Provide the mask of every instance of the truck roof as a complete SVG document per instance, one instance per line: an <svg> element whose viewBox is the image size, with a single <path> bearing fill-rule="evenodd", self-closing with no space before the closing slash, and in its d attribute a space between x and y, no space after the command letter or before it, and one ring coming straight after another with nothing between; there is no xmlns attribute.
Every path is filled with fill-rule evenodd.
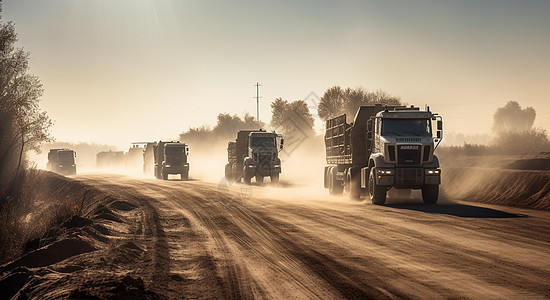
<svg viewBox="0 0 550 300"><path fill-rule="evenodd" d="M277 135L277 134L273 132L268 132L263 131L259 132L252 132L251 131L250 136L259 136L276 137Z"/></svg>
<svg viewBox="0 0 550 300"><path fill-rule="evenodd" d="M165 147L181 147L186 145L185 143L175 142L170 142L165 144Z"/></svg>
<svg viewBox="0 0 550 300"><path fill-rule="evenodd" d="M378 117L385 118L414 119L420 119L431 118L434 116L432 112L428 111L410 110L390 110L386 111L384 110L379 112L375 115Z"/></svg>

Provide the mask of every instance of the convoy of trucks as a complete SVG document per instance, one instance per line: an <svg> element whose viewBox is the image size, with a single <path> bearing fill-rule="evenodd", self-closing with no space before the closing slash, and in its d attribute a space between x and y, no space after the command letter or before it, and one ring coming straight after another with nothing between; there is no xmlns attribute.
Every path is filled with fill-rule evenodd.
<svg viewBox="0 0 550 300"><path fill-rule="evenodd" d="M438 201L441 172L438 157L433 153L441 142L443 133L441 116L430 111L428 106L425 110L412 106L383 106L378 104L360 107L349 124L345 114L326 120L325 147L327 165L324 169L324 186L332 194L341 194L345 191L353 199L360 199L362 195L368 195L372 203L381 205L385 204L388 191L397 191L404 195L410 195L411 190L420 190L424 204L433 204ZM281 170L281 160L278 153L283 149L284 140L280 134L259 130L240 130L235 141L229 141L227 148L228 161L225 167L225 177L227 182L242 182L250 184L253 177L257 183L263 183L265 177L270 177L272 184L279 181ZM126 156L132 166L136 167L143 156L143 173L153 173L157 179L167 180L169 175L174 174L179 175L182 181L189 179L188 145L177 141L133 143ZM49 149L47 170L69 175L76 174L75 150L64 149ZM97 166L114 166L125 153L121 151L105 151L97 154Z"/></svg>
<svg viewBox="0 0 550 300"><path fill-rule="evenodd" d="M59 148L57 149L50 149L48 155L47 170L58 173L66 175L76 175L76 164L75 162L76 152L73 150L65 148Z"/></svg>
<svg viewBox="0 0 550 300"><path fill-rule="evenodd" d="M175 174L180 175L181 180L187 180L189 177L189 170L188 155L189 151L187 145L178 141L168 142L159 141L153 145L154 161L154 173L156 178L159 179L167 180L169 174Z"/></svg>
<svg viewBox="0 0 550 300"><path fill-rule="evenodd" d="M423 203L432 204L437 202L441 180L441 172L438 159L434 152L442 138L442 117L430 111L428 106L423 112L418 107L390 106L375 105L373 106L360 106L352 123L347 123L345 114L326 121L326 129L325 140L327 165L324 169L324 185L331 194L340 194L344 191L348 192L351 199L359 199L362 194L368 194L372 203L381 205L385 204L387 191L391 188L408 191L419 188L422 192ZM433 122L437 125L434 138Z"/></svg>
<svg viewBox="0 0 550 300"><path fill-rule="evenodd" d="M251 180L254 176L256 182L261 183L264 181L264 177L270 177L271 183L278 183L281 170L281 161L277 154L283 149L284 140L281 135L274 132L267 132L264 130L260 129L258 130L242 130L237 133L237 140L228 142L228 162L225 167L225 177L227 182L239 182L242 180L247 184L251 184Z"/></svg>

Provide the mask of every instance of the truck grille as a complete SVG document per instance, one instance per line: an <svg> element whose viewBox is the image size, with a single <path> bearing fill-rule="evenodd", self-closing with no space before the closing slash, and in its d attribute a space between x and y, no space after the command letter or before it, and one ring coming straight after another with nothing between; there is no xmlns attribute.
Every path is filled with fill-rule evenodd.
<svg viewBox="0 0 550 300"><path fill-rule="evenodd" d="M423 181L423 169L421 168L396 168L396 178L395 176L396 181L395 181L397 186L405 186L418 185L422 185Z"/></svg>
<svg viewBox="0 0 550 300"><path fill-rule="evenodd" d="M271 154L260 154L259 157L258 171L262 174L265 175L269 174L271 169Z"/></svg>
<svg viewBox="0 0 550 300"><path fill-rule="evenodd" d="M421 146L419 145L399 145L398 148L398 154L397 156L398 160L397 162L399 166L415 166L420 165L421 159Z"/></svg>

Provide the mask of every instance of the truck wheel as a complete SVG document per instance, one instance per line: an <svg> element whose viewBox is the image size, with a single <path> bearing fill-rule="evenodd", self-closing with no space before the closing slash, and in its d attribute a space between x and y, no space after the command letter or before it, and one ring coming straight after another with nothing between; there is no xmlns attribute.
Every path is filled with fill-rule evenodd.
<svg viewBox="0 0 550 300"><path fill-rule="evenodd" d="M251 177L246 177L248 176L244 175L243 178L244 183L250 185L251 183Z"/></svg>
<svg viewBox="0 0 550 300"><path fill-rule="evenodd" d="M370 172L369 179L369 193L372 204L379 205L384 205L385 203L386 197L386 193L387 191L385 187L376 185L375 178L375 168L373 167Z"/></svg>
<svg viewBox="0 0 550 300"><path fill-rule="evenodd" d="M255 178L256 182L259 183L263 183L264 179L264 177L260 175L256 175Z"/></svg>
<svg viewBox="0 0 550 300"><path fill-rule="evenodd" d="M271 175L271 183L274 183L275 184L279 182L279 175L278 173L276 174Z"/></svg>
<svg viewBox="0 0 550 300"><path fill-rule="evenodd" d="M164 172L162 172L162 179L164 180L168 180L168 174Z"/></svg>
<svg viewBox="0 0 550 300"><path fill-rule="evenodd" d="M181 175L181 180L188 180L189 176L189 174L187 170L186 172L182 172Z"/></svg>
<svg viewBox="0 0 550 300"><path fill-rule="evenodd" d="M336 180L336 173L334 170L334 168L331 168L329 172L329 193L332 195L337 195L342 194L343 190L343 186L340 182Z"/></svg>
<svg viewBox="0 0 550 300"><path fill-rule="evenodd" d="M439 189L439 185L426 185L422 187L422 196L424 204L434 204L436 203L438 199Z"/></svg>

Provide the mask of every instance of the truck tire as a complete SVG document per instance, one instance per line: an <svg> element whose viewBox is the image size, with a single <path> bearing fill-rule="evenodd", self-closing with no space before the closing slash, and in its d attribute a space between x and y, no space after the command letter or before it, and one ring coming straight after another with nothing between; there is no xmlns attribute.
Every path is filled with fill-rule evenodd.
<svg viewBox="0 0 550 300"><path fill-rule="evenodd" d="M256 182L259 183L263 183L264 179L265 178L261 175L256 175L255 178Z"/></svg>
<svg viewBox="0 0 550 300"><path fill-rule="evenodd" d="M189 178L189 172L187 171L185 171L181 173L181 180L188 180Z"/></svg>
<svg viewBox="0 0 550 300"><path fill-rule="evenodd" d="M336 173L334 169L335 168L330 168L329 175L329 193L332 195L338 195L342 194L343 190L343 186L340 182L336 180Z"/></svg>
<svg viewBox="0 0 550 300"><path fill-rule="evenodd" d="M276 174L271 175L270 180L271 178L271 183L274 183L275 184L279 182L279 175L278 173Z"/></svg>
<svg viewBox="0 0 550 300"><path fill-rule="evenodd" d="M251 177L247 177L246 175L247 174L243 175L243 179L244 183L250 185L251 183Z"/></svg>
<svg viewBox="0 0 550 300"><path fill-rule="evenodd" d="M168 180L168 174L164 172L162 172L162 179L164 180Z"/></svg>
<svg viewBox="0 0 550 300"><path fill-rule="evenodd" d="M387 191L385 187L376 185L375 178L375 168L373 167L370 172L369 177L369 193L372 204L379 205L384 205L385 203L386 197L386 193Z"/></svg>
<svg viewBox="0 0 550 300"><path fill-rule="evenodd" d="M426 185L422 187L422 196L424 204L436 204L438 199L439 189L439 185Z"/></svg>

